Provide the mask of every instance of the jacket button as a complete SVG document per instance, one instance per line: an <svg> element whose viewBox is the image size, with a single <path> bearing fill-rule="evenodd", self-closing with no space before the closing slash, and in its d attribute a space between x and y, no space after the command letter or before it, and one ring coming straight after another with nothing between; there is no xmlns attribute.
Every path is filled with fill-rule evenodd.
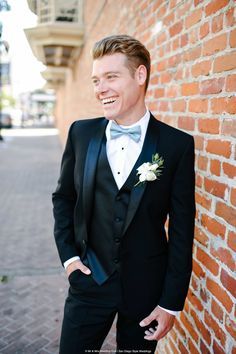
<svg viewBox="0 0 236 354"><path fill-rule="evenodd" d="M116 258L115 257L114 261L116 264L120 261Z"/></svg>
<svg viewBox="0 0 236 354"><path fill-rule="evenodd" d="M120 222L121 220L121 218L120 217L116 217L115 220L116 222Z"/></svg>
<svg viewBox="0 0 236 354"><path fill-rule="evenodd" d="M116 196L116 201L120 201L121 200L121 196Z"/></svg>
<svg viewBox="0 0 236 354"><path fill-rule="evenodd" d="M115 242L118 243L120 243L120 239L119 238L115 238Z"/></svg>

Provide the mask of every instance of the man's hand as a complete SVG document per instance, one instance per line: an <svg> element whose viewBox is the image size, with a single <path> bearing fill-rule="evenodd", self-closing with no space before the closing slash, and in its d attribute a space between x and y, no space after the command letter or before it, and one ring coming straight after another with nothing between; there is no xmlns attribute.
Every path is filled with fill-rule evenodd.
<svg viewBox="0 0 236 354"><path fill-rule="evenodd" d="M83 273L87 275L91 274L91 270L83 264L80 260L77 260L73 262L67 266L66 271L68 278L70 274L74 271L78 269L83 272Z"/></svg>
<svg viewBox="0 0 236 354"><path fill-rule="evenodd" d="M152 321L157 320L158 324L155 328L151 328L151 326L147 331L146 329L144 338L147 340L157 340L157 341L164 337L172 328L174 324L175 318L175 316L171 314L159 307L156 307L151 313L151 314L140 322L140 326L143 327L148 326Z"/></svg>

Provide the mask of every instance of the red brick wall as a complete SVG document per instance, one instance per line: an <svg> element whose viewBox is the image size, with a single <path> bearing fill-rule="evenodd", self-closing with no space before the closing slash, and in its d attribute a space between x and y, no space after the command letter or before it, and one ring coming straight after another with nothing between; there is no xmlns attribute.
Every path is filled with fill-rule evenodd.
<svg viewBox="0 0 236 354"><path fill-rule="evenodd" d="M106 35L117 33L127 33L140 39L150 50L153 64L150 86L147 96L147 105L157 118L180 129L188 132L194 136L196 148L196 190L197 212L194 251L194 266L190 289L184 310L177 320L174 328L168 336L158 344L159 350L164 353L236 353L232 339L236 337L236 329L234 323L236 286L233 274L235 267L236 234L235 230L236 222L236 150L235 146L236 124L236 3L232 0L168 0L123 0L117 1L85 0L85 44L78 62L68 77L65 86L58 91L58 101L56 111L59 126L64 138L68 125L75 119L97 116L101 113L101 109L95 101L90 80L91 68L90 50L94 41Z"/></svg>

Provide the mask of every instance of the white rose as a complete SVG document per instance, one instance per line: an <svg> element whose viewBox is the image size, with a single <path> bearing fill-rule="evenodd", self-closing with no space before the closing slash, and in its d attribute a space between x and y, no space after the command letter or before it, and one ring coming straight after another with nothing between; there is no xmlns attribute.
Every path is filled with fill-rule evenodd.
<svg viewBox="0 0 236 354"><path fill-rule="evenodd" d="M148 171L151 164L148 162L147 163L143 163L140 167L139 166L137 170L139 174L147 173L145 172Z"/></svg>
<svg viewBox="0 0 236 354"><path fill-rule="evenodd" d="M157 178L154 172L150 171L146 174L146 180L149 181L153 181L157 179Z"/></svg>

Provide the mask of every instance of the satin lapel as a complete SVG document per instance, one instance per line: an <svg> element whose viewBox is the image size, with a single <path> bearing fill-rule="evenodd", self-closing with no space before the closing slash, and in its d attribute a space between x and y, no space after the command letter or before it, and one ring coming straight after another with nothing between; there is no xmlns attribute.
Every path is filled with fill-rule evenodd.
<svg viewBox="0 0 236 354"><path fill-rule="evenodd" d="M94 186L97 163L102 141L104 134L106 126L108 122L106 119L101 121L101 124L96 133L91 139L88 148L86 158L84 171L83 186L83 204L86 221L87 225L90 219L91 208L93 200Z"/></svg>
<svg viewBox="0 0 236 354"><path fill-rule="evenodd" d="M158 127L157 129L156 119L151 115L143 147L142 151L134 167L135 170L141 165L145 162L152 162L152 155L158 152L157 147L159 132ZM126 220L123 231L123 235L125 233L133 218L138 208L148 183L153 183L151 182L147 182L137 186L133 186L131 193L130 200L127 213ZM134 185L138 182L138 177L136 177Z"/></svg>

